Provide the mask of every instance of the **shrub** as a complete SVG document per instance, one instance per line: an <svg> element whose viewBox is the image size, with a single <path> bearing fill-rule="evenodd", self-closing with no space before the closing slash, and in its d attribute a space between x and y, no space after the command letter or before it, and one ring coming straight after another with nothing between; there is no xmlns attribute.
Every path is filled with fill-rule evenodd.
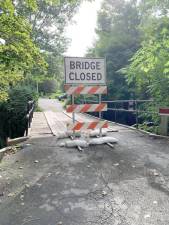
<svg viewBox="0 0 169 225"><path fill-rule="evenodd" d="M31 88L24 86L18 86L9 90L9 98L7 102L4 102L0 104L0 122L1 120L0 127L0 147L4 146L6 141L5 141L7 137L14 138L24 136L24 134L26 126L27 103L31 100L37 100L38 97Z"/></svg>
<svg viewBox="0 0 169 225"><path fill-rule="evenodd" d="M54 80L46 80L39 84L39 92L41 92L45 94L46 95L47 94L54 93L55 92L57 88L57 84L56 80L52 79Z"/></svg>

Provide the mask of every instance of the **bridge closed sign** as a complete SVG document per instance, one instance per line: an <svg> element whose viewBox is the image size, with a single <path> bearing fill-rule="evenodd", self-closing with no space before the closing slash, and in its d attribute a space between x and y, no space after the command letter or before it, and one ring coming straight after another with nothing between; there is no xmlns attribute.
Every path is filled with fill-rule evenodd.
<svg viewBox="0 0 169 225"><path fill-rule="evenodd" d="M91 58L71 57L66 57L64 58L65 76L65 84L76 85L82 84L91 85L105 85L106 83L105 63L105 59L103 58Z"/></svg>

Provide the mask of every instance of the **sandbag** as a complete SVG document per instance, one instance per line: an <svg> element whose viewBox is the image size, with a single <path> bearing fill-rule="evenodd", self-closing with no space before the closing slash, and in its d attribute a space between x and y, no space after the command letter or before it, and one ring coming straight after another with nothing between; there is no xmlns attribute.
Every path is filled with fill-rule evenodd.
<svg viewBox="0 0 169 225"><path fill-rule="evenodd" d="M81 132L79 131L77 131L73 133L73 131L67 131L67 133L69 137L75 135L75 137L80 137L81 136Z"/></svg>
<svg viewBox="0 0 169 225"><path fill-rule="evenodd" d="M100 130L98 129L94 130L91 130L89 134L90 137L95 137L100 135ZM107 134L107 130L103 130L102 128L102 136L106 136Z"/></svg>
<svg viewBox="0 0 169 225"><path fill-rule="evenodd" d="M68 138L69 137L66 131L64 131L60 132L62 131L58 132L58 133L56 137L59 139Z"/></svg>
<svg viewBox="0 0 169 225"><path fill-rule="evenodd" d="M72 131L61 131L59 132L58 133L56 137L59 139L62 139L67 138L71 136L75 135L75 137L80 137L81 133L80 135L80 132L75 132L75 133L74 135Z"/></svg>
<svg viewBox="0 0 169 225"><path fill-rule="evenodd" d="M99 138L94 138L90 140L89 141L89 145L98 145L108 143L116 143L119 141L115 138L111 137L101 137Z"/></svg>
<svg viewBox="0 0 169 225"><path fill-rule="evenodd" d="M70 141L66 141L60 144L60 147L71 147L69 148L74 147L75 147L79 146L83 148L89 147L87 146L89 145L87 141L83 140L72 140Z"/></svg>

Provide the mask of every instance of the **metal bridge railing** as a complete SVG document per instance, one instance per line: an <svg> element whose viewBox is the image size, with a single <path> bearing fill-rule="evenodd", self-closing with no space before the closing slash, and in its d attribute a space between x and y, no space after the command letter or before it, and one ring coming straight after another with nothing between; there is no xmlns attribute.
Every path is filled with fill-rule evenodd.
<svg viewBox="0 0 169 225"><path fill-rule="evenodd" d="M159 114L158 110L159 108L154 101L155 100L149 99L151 100L111 100L113 101L109 100L103 101L101 102L109 104L108 105L108 111L115 111L114 122L118 122L117 121L118 112L127 112L135 114L135 125L137 129L139 124L139 120L140 114L142 114L157 115ZM143 104L149 104L153 105L154 110L152 111L148 110L144 110ZM87 103L98 103L98 101L92 100L88 100L88 99L84 102ZM140 107L141 106L143 107Z"/></svg>
<svg viewBox="0 0 169 225"><path fill-rule="evenodd" d="M27 111L26 118L26 122L25 135L28 136L28 131L31 125L32 119L33 119L33 115L35 107L35 101L29 101L27 105Z"/></svg>

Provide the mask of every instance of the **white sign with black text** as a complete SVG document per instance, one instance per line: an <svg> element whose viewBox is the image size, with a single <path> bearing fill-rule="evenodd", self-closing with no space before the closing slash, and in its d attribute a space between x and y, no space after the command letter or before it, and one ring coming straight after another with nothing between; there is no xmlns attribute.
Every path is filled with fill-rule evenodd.
<svg viewBox="0 0 169 225"><path fill-rule="evenodd" d="M97 85L105 85L106 83L105 63L105 59L103 58L89 58L71 57L66 57L64 58L65 74L65 84L78 84Z"/></svg>

